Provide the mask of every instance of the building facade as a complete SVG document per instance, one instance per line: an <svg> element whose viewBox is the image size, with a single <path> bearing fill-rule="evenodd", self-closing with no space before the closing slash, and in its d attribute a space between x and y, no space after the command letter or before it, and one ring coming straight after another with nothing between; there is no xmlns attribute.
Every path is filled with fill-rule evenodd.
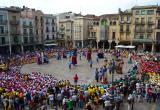
<svg viewBox="0 0 160 110"><path fill-rule="evenodd" d="M10 44L10 40L8 39L10 39L8 34L10 33L8 33L9 29L8 15L8 11L1 8L0 11L0 53L9 53L9 48L11 45Z"/></svg>
<svg viewBox="0 0 160 110"><path fill-rule="evenodd" d="M118 23L119 29L119 37L118 38L119 44L128 45L132 45L132 38L134 31L130 31L132 30L132 23L131 25L132 21L132 11L130 10L121 11L121 9L119 9L119 19L118 17L119 21L116 23Z"/></svg>
<svg viewBox="0 0 160 110"><path fill-rule="evenodd" d="M160 7L158 7L156 13L156 31L155 29L156 33L156 39L155 42L156 40L155 45L155 50L158 52L160 52Z"/></svg>
<svg viewBox="0 0 160 110"><path fill-rule="evenodd" d="M23 8L21 12L20 25L20 30L22 42L23 44L21 48L22 52L29 50L31 51L35 50L36 43L35 40L35 33L34 35L35 29L34 31L35 23L34 25L35 21L34 23L33 9L25 8Z"/></svg>
<svg viewBox="0 0 160 110"><path fill-rule="evenodd" d="M158 6L136 6L132 8L132 17L133 21L132 24L133 28L132 32L134 32L133 39L133 45L136 45L137 49L142 49L148 51L154 51L155 45L155 32L156 28L155 30L156 24L156 13Z"/></svg>
<svg viewBox="0 0 160 110"><path fill-rule="evenodd" d="M23 40L21 40L20 29L20 16L21 8L15 7L8 7L10 8L6 8L8 12L9 28L10 47L9 50L10 54L13 53L20 53L21 51L21 46L23 45L21 41Z"/></svg>
<svg viewBox="0 0 160 110"><path fill-rule="evenodd" d="M91 20L92 19L82 16L78 17L75 17L74 20L73 28L74 30L74 34L73 38L74 46L79 47L77 48L81 48L89 46L88 40L89 34L89 25L88 25Z"/></svg>
<svg viewBox="0 0 160 110"><path fill-rule="evenodd" d="M44 42L45 44L52 43L56 43L57 41L56 42L57 38L57 25L56 16L54 15L49 14L45 14L44 17L44 29L43 27L44 31Z"/></svg>
<svg viewBox="0 0 160 110"><path fill-rule="evenodd" d="M70 48L74 47L73 46L73 20L69 19L65 19L67 20L61 20L59 23L60 27L59 25L60 31L60 33L59 33L61 37L59 40L64 40L63 44L64 43L63 45L65 45L65 47Z"/></svg>
<svg viewBox="0 0 160 110"><path fill-rule="evenodd" d="M35 30L34 32L35 36L36 48L40 48L39 49L43 48L44 42L44 28L43 24L44 26L44 21L43 17L44 15L42 11L40 10L34 10L33 14L34 18Z"/></svg>

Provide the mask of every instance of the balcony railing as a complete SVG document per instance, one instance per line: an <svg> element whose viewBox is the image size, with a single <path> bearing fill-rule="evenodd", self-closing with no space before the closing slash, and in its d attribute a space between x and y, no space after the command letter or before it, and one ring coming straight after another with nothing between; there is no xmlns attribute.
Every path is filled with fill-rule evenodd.
<svg viewBox="0 0 160 110"><path fill-rule="evenodd" d="M148 21L148 23L147 21L148 25L153 25L155 23L152 21Z"/></svg>
<svg viewBox="0 0 160 110"><path fill-rule="evenodd" d="M132 32L128 29L126 29L126 31L127 33Z"/></svg>
<svg viewBox="0 0 160 110"><path fill-rule="evenodd" d="M13 44L21 44L22 43L21 38L19 35L15 40L14 37L12 37L11 42Z"/></svg>
<svg viewBox="0 0 160 110"><path fill-rule="evenodd" d="M46 21L46 25L49 25L51 23L47 22Z"/></svg>
<svg viewBox="0 0 160 110"><path fill-rule="evenodd" d="M130 21L126 21L127 24L130 24L132 22Z"/></svg>
<svg viewBox="0 0 160 110"><path fill-rule="evenodd" d="M120 32L126 32L122 29L120 29Z"/></svg>
<svg viewBox="0 0 160 110"><path fill-rule="evenodd" d="M0 20L0 25L7 25L7 20Z"/></svg>
<svg viewBox="0 0 160 110"><path fill-rule="evenodd" d="M143 29L135 29L135 32L138 33L144 33L146 31Z"/></svg>
<svg viewBox="0 0 160 110"><path fill-rule="evenodd" d="M8 31L4 31L3 33L0 33L0 37L2 35L7 35L8 33Z"/></svg>
<svg viewBox="0 0 160 110"><path fill-rule="evenodd" d="M20 35L20 32L18 31L11 31L10 34L13 35Z"/></svg>
<svg viewBox="0 0 160 110"><path fill-rule="evenodd" d="M126 23L124 21L120 21L120 24Z"/></svg>
<svg viewBox="0 0 160 110"><path fill-rule="evenodd" d="M18 25L19 23L19 21L17 20L10 20L10 24L13 25Z"/></svg>
<svg viewBox="0 0 160 110"><path fill-rule="evenodd" d="M159 23L156 27L156 29L160 29L160 25Z"/></svg>
<svg viewBox="0 0 160 110"><path fill-rule="evenodd" d="M152 33L154 31L151 29L147 29L148 34L149 33Z"/></svg>
<svg viewBox="0 0 160 110"><path fill-rule="evenodd" d="M138 21L135 21L135 24L138 25L145 25L145 21L140 21L142 22Z"/></svg>

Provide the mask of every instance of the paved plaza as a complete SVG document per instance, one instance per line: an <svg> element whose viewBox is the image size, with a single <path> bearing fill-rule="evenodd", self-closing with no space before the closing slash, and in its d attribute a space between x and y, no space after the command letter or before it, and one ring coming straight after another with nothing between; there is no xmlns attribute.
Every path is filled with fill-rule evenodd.
<svg viewBox="0 0 160 110"><path fill-rule="evenodd" d="M95 69L98 68L102 67L104 64L104 59L100 59L98 64L96 61L96 55L94 54L92 55L93 61L93 66L91 69L88 62L85 57L82 57L82 58L80 61L78 57L78 65L74 67L72 65L72 69L70 70L68 66L68 59L56 60L55 58L51 59L49 64L39 65L35 64L37 63L32 64L28 64L23 66L21 70L22 73L30 73L35 71L43 73L51 74L57 78L60 79L70 80L72 83L74 75L77 74L79 78L79 84L90 83L95 83L94 76ZM125 65L124 64L123 72L126 73L129 69L131 65L127 65L129 64ZM115 78L119 78L123 76L119 74L115 74ZM111 57L110 55L106 55L107 59L111 59ZM110 80L111 75L108 75L108 80ZM125 62L127 61L125 60L124 60Z"/></svg>
<svg viewBox="0 0 160 110"><path fill-rule="evenodd" d="M94 54L92 55L93 61L93 66L94 67L90 68L89 64L86 59L84 56L80 61L78 57L78 64L76 67L72 67L71 71L68 67L68 59L57 60L54 58L50 59L50 63L49 64L39 65L35 64L37 63L32 64L28 64L23 66L21 70L22 73L27 73L36 72L34 71L44 73L51 74L57 78L59 79L70 80L72 84L73 82L73 78L75 74L78 74L79 80L79 84L86 84L90 83L92 84L96 84L94 77L94 72L96 67L97 68L101 67L104 63L104 59L100 59L99 63L96 62L96 54ZM147 101L143 101L143 103L135 103L134 108L134 110L158 110L160 109L156 108L156 104L149 104L145 102ZM127 64L127 59L124 59L124 63L125 61L123 68L123 73L125 74L115 74L115 80L117 77L117 79L124 76L131 67L132 66L131 64ZM121 106L121 110L127 110L127 103L125 103ZM111 59L112 59L111 55L106 55L106 58L110 60ZM108 74L108 80L111 81L111 75Z"/></svg>

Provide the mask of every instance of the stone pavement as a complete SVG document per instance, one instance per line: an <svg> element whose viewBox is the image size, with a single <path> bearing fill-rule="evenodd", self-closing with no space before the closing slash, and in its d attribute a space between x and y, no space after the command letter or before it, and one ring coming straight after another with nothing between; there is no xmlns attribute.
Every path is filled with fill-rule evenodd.
<svg viewBox="0 0 160 110"><path fill-rule="evenodd" d="M68 59L58 60L58 62L55 58L51 59L49 64L40 65L34 64L36 63L32 64L24 65L21 70L22 73L30 73L35 71L38 72L51 74L57 78L60 79L70 80L72 84L73 82L73 78L75 74L78 74L79 80L79 84L91 83L95 83L94 76L94 74L95 68L100 67L104 64L104 59L100 59L99 63L96 62L96 55L94 54L92 55L93 61L93 68L90 68L88 63L85 57L82 57L82 60L79 60L78 58L78 66L74 67L72 67L71 71L68 67ZM135 103L134 108L134 110L156 110L156 107L157 104L148 104L144 102L145 103ZM132 65L127 64L127 59L124 59L125 65L124 63L123 69L123 73L125 74L115 74L115 79L117 79L124 76L129 69L130 69ZM125 103L121 106L121 110L127 110L127 103ZM107 59L112 59L111 55L106 55ZM111 81L111 75L108 75L108 80ZM96 110L100 110L103 108L99 108ZM61 110L60 108L57 110ZM158 110L160 110L160 109L157 109ZM77 108L76 110L78 110Z"/></svg>

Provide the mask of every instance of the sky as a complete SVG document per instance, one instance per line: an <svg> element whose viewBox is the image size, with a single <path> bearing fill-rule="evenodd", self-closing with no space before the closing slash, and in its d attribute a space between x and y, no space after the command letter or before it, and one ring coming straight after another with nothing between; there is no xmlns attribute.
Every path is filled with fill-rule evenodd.
<svg viewBox="0 0 160 110"><path fill-rule="evenodd" d="M160 5L160 0L0 0L0 7L9 6L17 6L19 7L26 6L30 8L34 8L38 10L42 10L45 14L55 14L59 13L73 11L71 12L80 13L80 11L83 15L90 14L100 15L104 14L108 14L117 13L119 8L123 9L121 10L131 9L133 6L138 5L138 6L145 5Z"/></svg>

